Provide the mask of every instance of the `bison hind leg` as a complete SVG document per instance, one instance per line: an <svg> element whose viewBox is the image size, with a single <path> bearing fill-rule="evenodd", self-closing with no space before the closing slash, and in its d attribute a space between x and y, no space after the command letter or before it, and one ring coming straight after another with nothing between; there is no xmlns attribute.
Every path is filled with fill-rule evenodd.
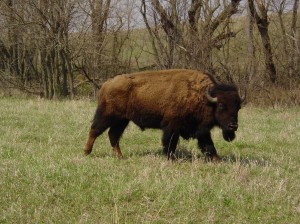
<svg viewBox="0 0 300 224"><path fill-rule="evenodd" d="M102 116L99 110L100 109L97 109L95 115L89 132L89 136L87 142L85 146L84 153L86 155L90 154L92 151L93 146L95 141L97 137L103 133L109 126L109 119L106 119L108 118Z"/></svg>
<svg viewBox="0 0 300 224"><path fill-rule="evenodd" d="M129 122L129 120L123 119L125 120L121 120L113 124L115 125L111 126L108 133L111 145L113 148L114 152L117 157L122 158L123 156L121 152L121 150L119 144L120 139L123 133Z"/></svg>

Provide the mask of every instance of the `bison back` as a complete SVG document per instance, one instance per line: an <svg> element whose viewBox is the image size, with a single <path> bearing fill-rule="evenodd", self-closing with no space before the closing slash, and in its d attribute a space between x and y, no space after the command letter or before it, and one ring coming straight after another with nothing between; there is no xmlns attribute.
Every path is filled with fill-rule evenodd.
<svg viewBox="0 0 300 224"><path fill-rule="evenodd" d="M198 71L179 69L174 70L165 70L154 72L145 72L120 75L106 82L102 87L99 93L99 106L105 107L106 113L133 121L143 128L150 127L154 128L159 127L162 120L167 120L185 116L185 115L197 112L200 108L204 101L206 88L213 83L210 77Z"/></svg>

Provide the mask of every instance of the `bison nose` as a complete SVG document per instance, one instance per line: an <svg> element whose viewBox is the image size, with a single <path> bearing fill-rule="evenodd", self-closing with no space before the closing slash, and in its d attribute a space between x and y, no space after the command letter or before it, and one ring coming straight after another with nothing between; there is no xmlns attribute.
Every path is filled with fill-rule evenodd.
<svg viewBox="0 0 300 224"><path fill-rule="evenodd" d="M238 124L236 123L232 123L228 125L228 128L233 131L236 131L238 128Z"/></svg>

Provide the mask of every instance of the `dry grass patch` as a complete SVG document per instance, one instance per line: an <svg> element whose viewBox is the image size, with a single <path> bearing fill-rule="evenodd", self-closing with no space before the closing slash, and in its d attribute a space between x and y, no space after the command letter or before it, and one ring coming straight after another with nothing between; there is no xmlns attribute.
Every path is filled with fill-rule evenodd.
<svg viewBox="0 0 300 224"><path fill-rule="evenodd" d="M240 114L240 125L236 141L227 144L222 138L219 130L214 130L213 135L217 148L224 160L221 164L207 163L197 148L195 141L180 141L177 154L178 158L175 162L170 162L162 155L160 142L161 132L154 130L141 131L133 125L129 126L122 139L121 144L126 159L120 160L113 157L106 133L99 137L90 156L83 157L83 148L96 104L88 101L47 101L35 99L7 98L0 98L0 171L1 223L156 223L295 223L299 222L300 186L299 180L300 160L299 152L300 146L300 120L299 107L287 109L264 109L248 107L243 108Z"/></svg>

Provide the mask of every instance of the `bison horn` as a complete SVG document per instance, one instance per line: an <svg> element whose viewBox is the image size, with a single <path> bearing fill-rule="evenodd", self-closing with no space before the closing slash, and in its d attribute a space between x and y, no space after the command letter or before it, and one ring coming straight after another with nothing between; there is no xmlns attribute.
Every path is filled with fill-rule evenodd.
<svg viewBox="0 0 300 224"><path fill-rule="evenodd" d="M217 97L212 97L209 92L209 88L207 88L206 93L206 98L207 98L209 102L213 103L217 103L218 100Z"/></svg>

